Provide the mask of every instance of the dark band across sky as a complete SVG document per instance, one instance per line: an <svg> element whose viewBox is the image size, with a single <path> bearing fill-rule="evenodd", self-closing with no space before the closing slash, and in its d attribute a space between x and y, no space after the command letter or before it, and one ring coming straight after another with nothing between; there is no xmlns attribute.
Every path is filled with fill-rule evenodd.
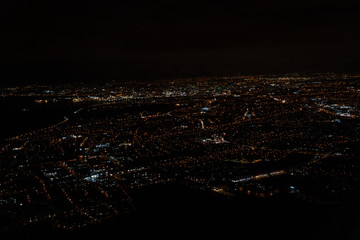
<svg viewBox="0 0 360 240"><path fill-rule="evenodd" d="M300 1L213 1L209 0L191 1L170 0L166 1L50 1L19 1L3 0L0 4L0 16L3 24L0 62L1 66L2 78L14 81L29 82L40 80L59 82L71 79L111 79L132 78L137 79L185 76L195 74L221 74L308 71L358 71L359 62L360 22L358 1L345 0L339 1L308 0Z"/></svg>

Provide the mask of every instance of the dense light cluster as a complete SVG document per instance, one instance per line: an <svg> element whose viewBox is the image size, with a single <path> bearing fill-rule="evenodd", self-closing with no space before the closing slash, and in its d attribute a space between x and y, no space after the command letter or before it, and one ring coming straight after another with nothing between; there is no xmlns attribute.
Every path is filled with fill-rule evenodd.
<svg viewBox="0 0 360 240"><path fill-rule="evenodd" d="M31 86L24 88L3 88L0 93L2 97L17 96L34 96L38 105L61 101L69 101L75 111L55 125L8 138L0 148L0 207L4 221L0 226L4 229L39 223L47 223L55 227L69 229L81 227L132 211L135 207L131 200L132 191L154 184L161 184L175 181L229 195L246 193L258 197L270 197L280 193L291 194L300 199L323 202L336 199L339 194L351 190L356 184L360 166L355 160L360 131L360 77L329 74L295 75L281 76L246 76L185 79L140 85L109 83L101 87L67 86L50 88L45 86Z"/></svg>

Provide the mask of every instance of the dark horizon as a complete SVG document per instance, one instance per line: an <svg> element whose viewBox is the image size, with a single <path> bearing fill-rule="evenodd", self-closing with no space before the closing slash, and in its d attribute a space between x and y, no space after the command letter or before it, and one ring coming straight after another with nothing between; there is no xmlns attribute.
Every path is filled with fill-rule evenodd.
<svg viewBox="0 0 360 240"><path fill-rule="evenodd" d="M0 62L1 77L3 82L23 84L38 82L54 83L69 82L76 80L86 81L88 79L92 81L131 79L135 80L202 75L212 75L295 72L358 72L360 32L358 27L360 18L357 11L360 3L351 0L341 1L266 1L262 0L250 1L158 1L154 2L142 0L100 3L96 1L2 1L0 7L0 18L4 24Z"/></svg>

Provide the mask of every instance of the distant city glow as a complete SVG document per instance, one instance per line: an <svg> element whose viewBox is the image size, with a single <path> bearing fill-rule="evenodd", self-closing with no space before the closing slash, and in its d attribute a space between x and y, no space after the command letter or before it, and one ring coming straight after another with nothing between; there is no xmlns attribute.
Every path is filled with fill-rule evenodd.
<svg viewBox="0 0 360 240"><path fill-rule="evenodd" d="M136 205L132 198L140 191L155 185L177 184L231 199L246 197L254 199L294 199L305 204L339 204L348 203L351 189L358 185L359 165L357 150L360 128L359 76L347 74L346 82L341 74L324 73L320 74L300 74L214 77L153 82L149 84L110 82L96 88L83 85L56 87L34 85L23 88L0 88L0 97L9 102L31 98L28 104L22 103L14 112L26 116L57 107L60 116L56 122L39 127L39 119L52 116L40 115L32 122L38 126L25 132L4 137L0 150L0 208L2 215L2 230L49 224L52 228L70 230L104 222L108 219L123 216L136 210Z"/></svg>

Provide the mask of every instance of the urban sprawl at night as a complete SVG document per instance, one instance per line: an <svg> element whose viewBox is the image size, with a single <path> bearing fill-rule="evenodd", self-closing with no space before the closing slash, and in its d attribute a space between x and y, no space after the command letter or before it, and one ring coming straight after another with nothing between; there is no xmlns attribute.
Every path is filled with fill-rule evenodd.
<svg viewBox="0 0 360 240"><path fill-rule="evenodd" d="M360 165L358 161L360 129L360 75L350 74L321 73L315 74L294 74L188 78L137 83L112 81L102 84L30 85L23 87L1 87L0 92L1 100L25 99L38 109L65 104L68 110L56 122L2 138L0 153L0 231L10 231L44 224L54 229L73 230L99 224L106 220L131 214L137 207L133 199L134 192L156 185L176 183L182 186L232 198L240 196L268 200L280 198L290 198L307 204L347 206L358 189L360 173ZM19 110L26 116L33 109L25 107Z"/></svg>

